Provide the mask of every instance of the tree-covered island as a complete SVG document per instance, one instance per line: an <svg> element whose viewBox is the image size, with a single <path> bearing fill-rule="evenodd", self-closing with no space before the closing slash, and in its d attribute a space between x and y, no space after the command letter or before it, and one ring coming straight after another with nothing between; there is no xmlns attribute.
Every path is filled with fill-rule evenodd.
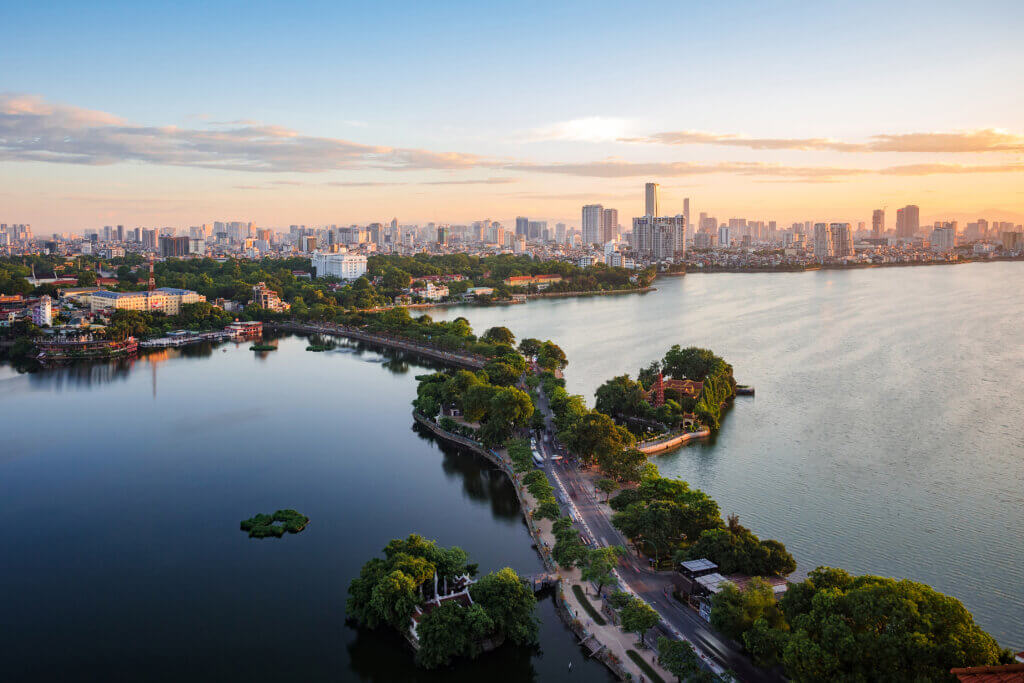
<svg viewBox="0 0 1024 683"><path fill-rule="evenodd" d="M274 537L279 538L286 532L294 534L302 531L309 524L309 518L292 509L284 509L275 511L272 515L260 513L240 523L240 530L247 531L250 538L259 538Z"/></svg>
<svg viewBox="0 0 1024 683"><path fill-rule="evenodd" d="M368 628L391 627L406 637L416 650L416 663L426 668L445 666L462 657L473 658L508 641L521 646L536 643L539 623L534 613L535 599L532 591L513 569L506 568L477 579L478 566L469 562L468 554L459 547L445 548L416 534L403 539L393 539L383 550L384 558L374 557L364 564L358 577L350 582L346 606L348 617Z"/></svg>

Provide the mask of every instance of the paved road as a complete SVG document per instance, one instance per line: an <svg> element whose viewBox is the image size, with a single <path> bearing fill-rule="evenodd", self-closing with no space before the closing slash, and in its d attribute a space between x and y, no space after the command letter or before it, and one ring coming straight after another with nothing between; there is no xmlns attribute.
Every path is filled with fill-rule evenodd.
<svg viewBox="0 0 1024 683"><path fill-rule="evenodd" d="M778 676L757 667L740 651L739 646L716 632L692 610L682 605L671 596L673 588L667 572L658 573L640 565L635 556L631 552L618 569L619 578L633 591L657 610L666 624L678 634L683 635L721 668L731 670L741 681L778 681ZM614 545L628 547L628 542L612 524L599 505L595 492L568 460L551 460L555 448L547 439L554 439L555 432L552 413L545 394L538 390L540 408L544 414L546 426L545 437L540 444L545 461L544 469L555 488L568 494L582 521L580 525L594 547ZM663 624L659 627L668 634Z"/></svg>

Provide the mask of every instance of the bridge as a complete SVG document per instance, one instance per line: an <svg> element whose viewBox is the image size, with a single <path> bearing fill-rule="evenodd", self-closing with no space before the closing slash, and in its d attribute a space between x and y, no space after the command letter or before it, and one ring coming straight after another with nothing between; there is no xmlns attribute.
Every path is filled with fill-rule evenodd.
<svg viewBox="0 0 1024 683"><path fill-rule="evenodd" d="M521 578L529 587L530 585L535 593L550 587L556 587L561 579L557 574L542 573L527 575L521 575Z"/></svg>

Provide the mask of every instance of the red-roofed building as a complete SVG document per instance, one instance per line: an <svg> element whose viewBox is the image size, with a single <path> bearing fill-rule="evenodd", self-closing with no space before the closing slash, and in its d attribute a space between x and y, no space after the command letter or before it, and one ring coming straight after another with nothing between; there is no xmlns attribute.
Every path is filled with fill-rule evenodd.
<svg viewBox="0 0 1024 683"><path fill-rule="evenodd" d="M680 380L672 379L665 379L659 374L650 390L643 392L644 399L654 407L659 407L665 403L665 391L672 391L683 397L698 399L702 390L702 383L687 379Z"/></svg>

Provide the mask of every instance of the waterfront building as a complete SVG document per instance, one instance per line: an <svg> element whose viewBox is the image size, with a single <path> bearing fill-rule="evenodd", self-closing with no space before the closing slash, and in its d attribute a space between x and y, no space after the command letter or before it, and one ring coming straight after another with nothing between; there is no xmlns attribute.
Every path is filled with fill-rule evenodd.
<svg viewBox="0 0 1024 683"><path fill-rule="evenodd" d="M316 252L312 255L311 263L317 277L336 277L343 280L354 280L364 275L367 270L367 259L366 255L347 253L326 253Z"/></svg>
<svg viewBox="0 0 1024 683"><path fill-rule="evenodd" d="M164 287L149 291L123 292L113 292L105 290L96 291L89 295L90 305L90 310L94 312L106 310L128 310L152 312L159 312L168 315L177 315L180 311L182 305L206 301L206 297L191 290Z"/></svg>
<svg viewBox="0 0 1024 683"><path fill-rule="evenodd" d="M658 183L649 182L645 184L645 216L659 217L659 193L660 187Z"/></svg>
<svg viewBox="0 0 1024 683"><path fill-rule="evenodd" d="M506 286L515 287L520 287L534 285L539 289L547 288L551 285L562 281L562 276L553 274L549 275L543 274L532 276L512 276L507 278L503 281Z"/></svg>
<svg viewBox="0 0 1024 683"><path fill-rule="evenodd" d="M877 209L873 211L872 218L872 237L876 239L880 238L885 231L885 213L884 209Z"/></svg>

